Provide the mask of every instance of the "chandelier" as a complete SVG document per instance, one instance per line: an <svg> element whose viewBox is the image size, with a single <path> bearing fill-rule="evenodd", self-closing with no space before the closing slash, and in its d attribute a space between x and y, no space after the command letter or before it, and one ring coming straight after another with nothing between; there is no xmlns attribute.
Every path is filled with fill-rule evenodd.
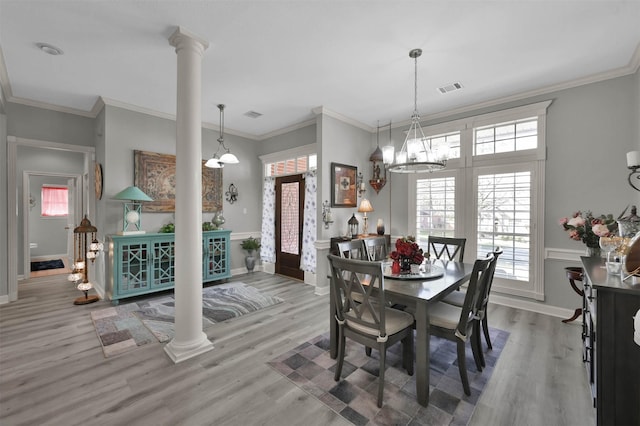
<svg viewBox="0 0 640 426"><path fill-rule="evenodd" d="M422 53L422 49L414 49L409 52L409 56L414 59L415 74L414 85L414 109L411 119L411 124L404 142L400 151L394 154L394 149L393 145L388 145L383 148L384 163L389 165L388 171L398 173L414 173L431 172L445 168L448 154L448 146L444 143L436 145L429 138L425 137L424 133L420 125L420 117L417 108L417 59Z"/></svg>
<svg viewBox="0 0 640 426"><path fill-rule="evenodd" d="M206 167L213 168L222 168L226 164L238 164L239 162L238 158L233 154L230 151L224 144L224 112L225 104L218 104L217 106L220 111L220 135L217 140L219 143L218 148L216 152L205 164ZM218 154L222 148L224 153L218 158Z"/></svg>

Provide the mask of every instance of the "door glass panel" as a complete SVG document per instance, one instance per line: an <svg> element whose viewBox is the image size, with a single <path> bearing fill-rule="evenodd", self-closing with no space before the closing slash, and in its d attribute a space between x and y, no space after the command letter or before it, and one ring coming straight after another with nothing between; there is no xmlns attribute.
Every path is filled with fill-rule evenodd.
<svg viewBox="0 0 640 426"><path fill-rule="evenodd" d="M281 252L297 255L299 254L299 246L298 242L299 230L299 181L292 183L282 183L281 216Z"/></svg>

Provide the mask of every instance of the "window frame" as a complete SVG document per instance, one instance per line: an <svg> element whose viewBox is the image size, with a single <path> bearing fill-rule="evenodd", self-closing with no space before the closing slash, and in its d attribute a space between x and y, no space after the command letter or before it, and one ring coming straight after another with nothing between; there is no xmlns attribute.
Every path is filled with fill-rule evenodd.
<svg viewBox="0 0 640 426"><path fill-rule="evenodd" d="M496 292L543 301L545 296L544 287L544 203L546 144L546 120L547 110L553 101L549 100L541 102L437 124L423 128L425 136L432 137L458 130L460 134L460 158L448 160L445 170L433 172L432 177L455 176L455 196L456 210L455 229L456 236L467 236L466 250L468 255L467 263L477 256L477 173L498 173L502 171L512 172L524 168L532 172L531 193L531 243L529 265L530 274L529 281L508 280L496 277L493 288ZM474 156L475 128L499 124L527 118L537 118L537 147L532 149ZM426 175L410 174L408 178L408 228L410 234L416 230L416 200L417 180L424 179Z"/></svg>

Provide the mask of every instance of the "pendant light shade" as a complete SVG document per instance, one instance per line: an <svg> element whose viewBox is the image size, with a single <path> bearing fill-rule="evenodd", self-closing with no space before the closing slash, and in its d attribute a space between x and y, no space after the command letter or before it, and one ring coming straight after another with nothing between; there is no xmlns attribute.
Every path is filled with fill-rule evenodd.
<svg viewBox="0 0 640 426"><path fill-rule="evenodd" d="M226 164L238 164L239 162L238 158L233 154L230 151L224 144L224 112L225 104L218 104L217 106L220 112L220 135L217 140L219 143L218 148L215 154L205 163L205 167L214 168L222 168ZM224 150L223 154L218 158L218 154L221 148Z"/></svg>
<svg viewBox="0 0 640 426"><path fill-rule="evenodd" d="M409 56L414 59L415 72L414 95L414 109L411 119L411 124L404 142L400 151L394 154L394 149L392 145L383 147L383 155L385 163L389 164L389 171L397 173L414 173L431 172L445 168L448 155L448 148L446 145L435 147L429 139L425 136L420 124L420 118L417 108L417 59L422 53L422 49L414 49L409 52Z"/></svg>

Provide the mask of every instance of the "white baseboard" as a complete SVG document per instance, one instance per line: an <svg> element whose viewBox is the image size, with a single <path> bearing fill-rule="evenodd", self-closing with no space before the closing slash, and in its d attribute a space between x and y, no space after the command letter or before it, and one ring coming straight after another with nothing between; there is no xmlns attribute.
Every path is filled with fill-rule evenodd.
<svg viewBox="0 0 640 426"><path fill-rule="evenodd" d="M492 303L510 307L548 315L560 318L569 318L575 314L573 310L548 305L539 303L531 302L523 300L511 298L507 296L503 296L499 294L492 293L490 297L490 303ZM580 318L575 321L581 321L581 318Z"/></svg>
<svg viewBox="0 0 640 426"><path fill-rule="evenodd" d="M4 304L8 304L9 302L9 296L7 295L0 295L0 305Z"/></svg>

